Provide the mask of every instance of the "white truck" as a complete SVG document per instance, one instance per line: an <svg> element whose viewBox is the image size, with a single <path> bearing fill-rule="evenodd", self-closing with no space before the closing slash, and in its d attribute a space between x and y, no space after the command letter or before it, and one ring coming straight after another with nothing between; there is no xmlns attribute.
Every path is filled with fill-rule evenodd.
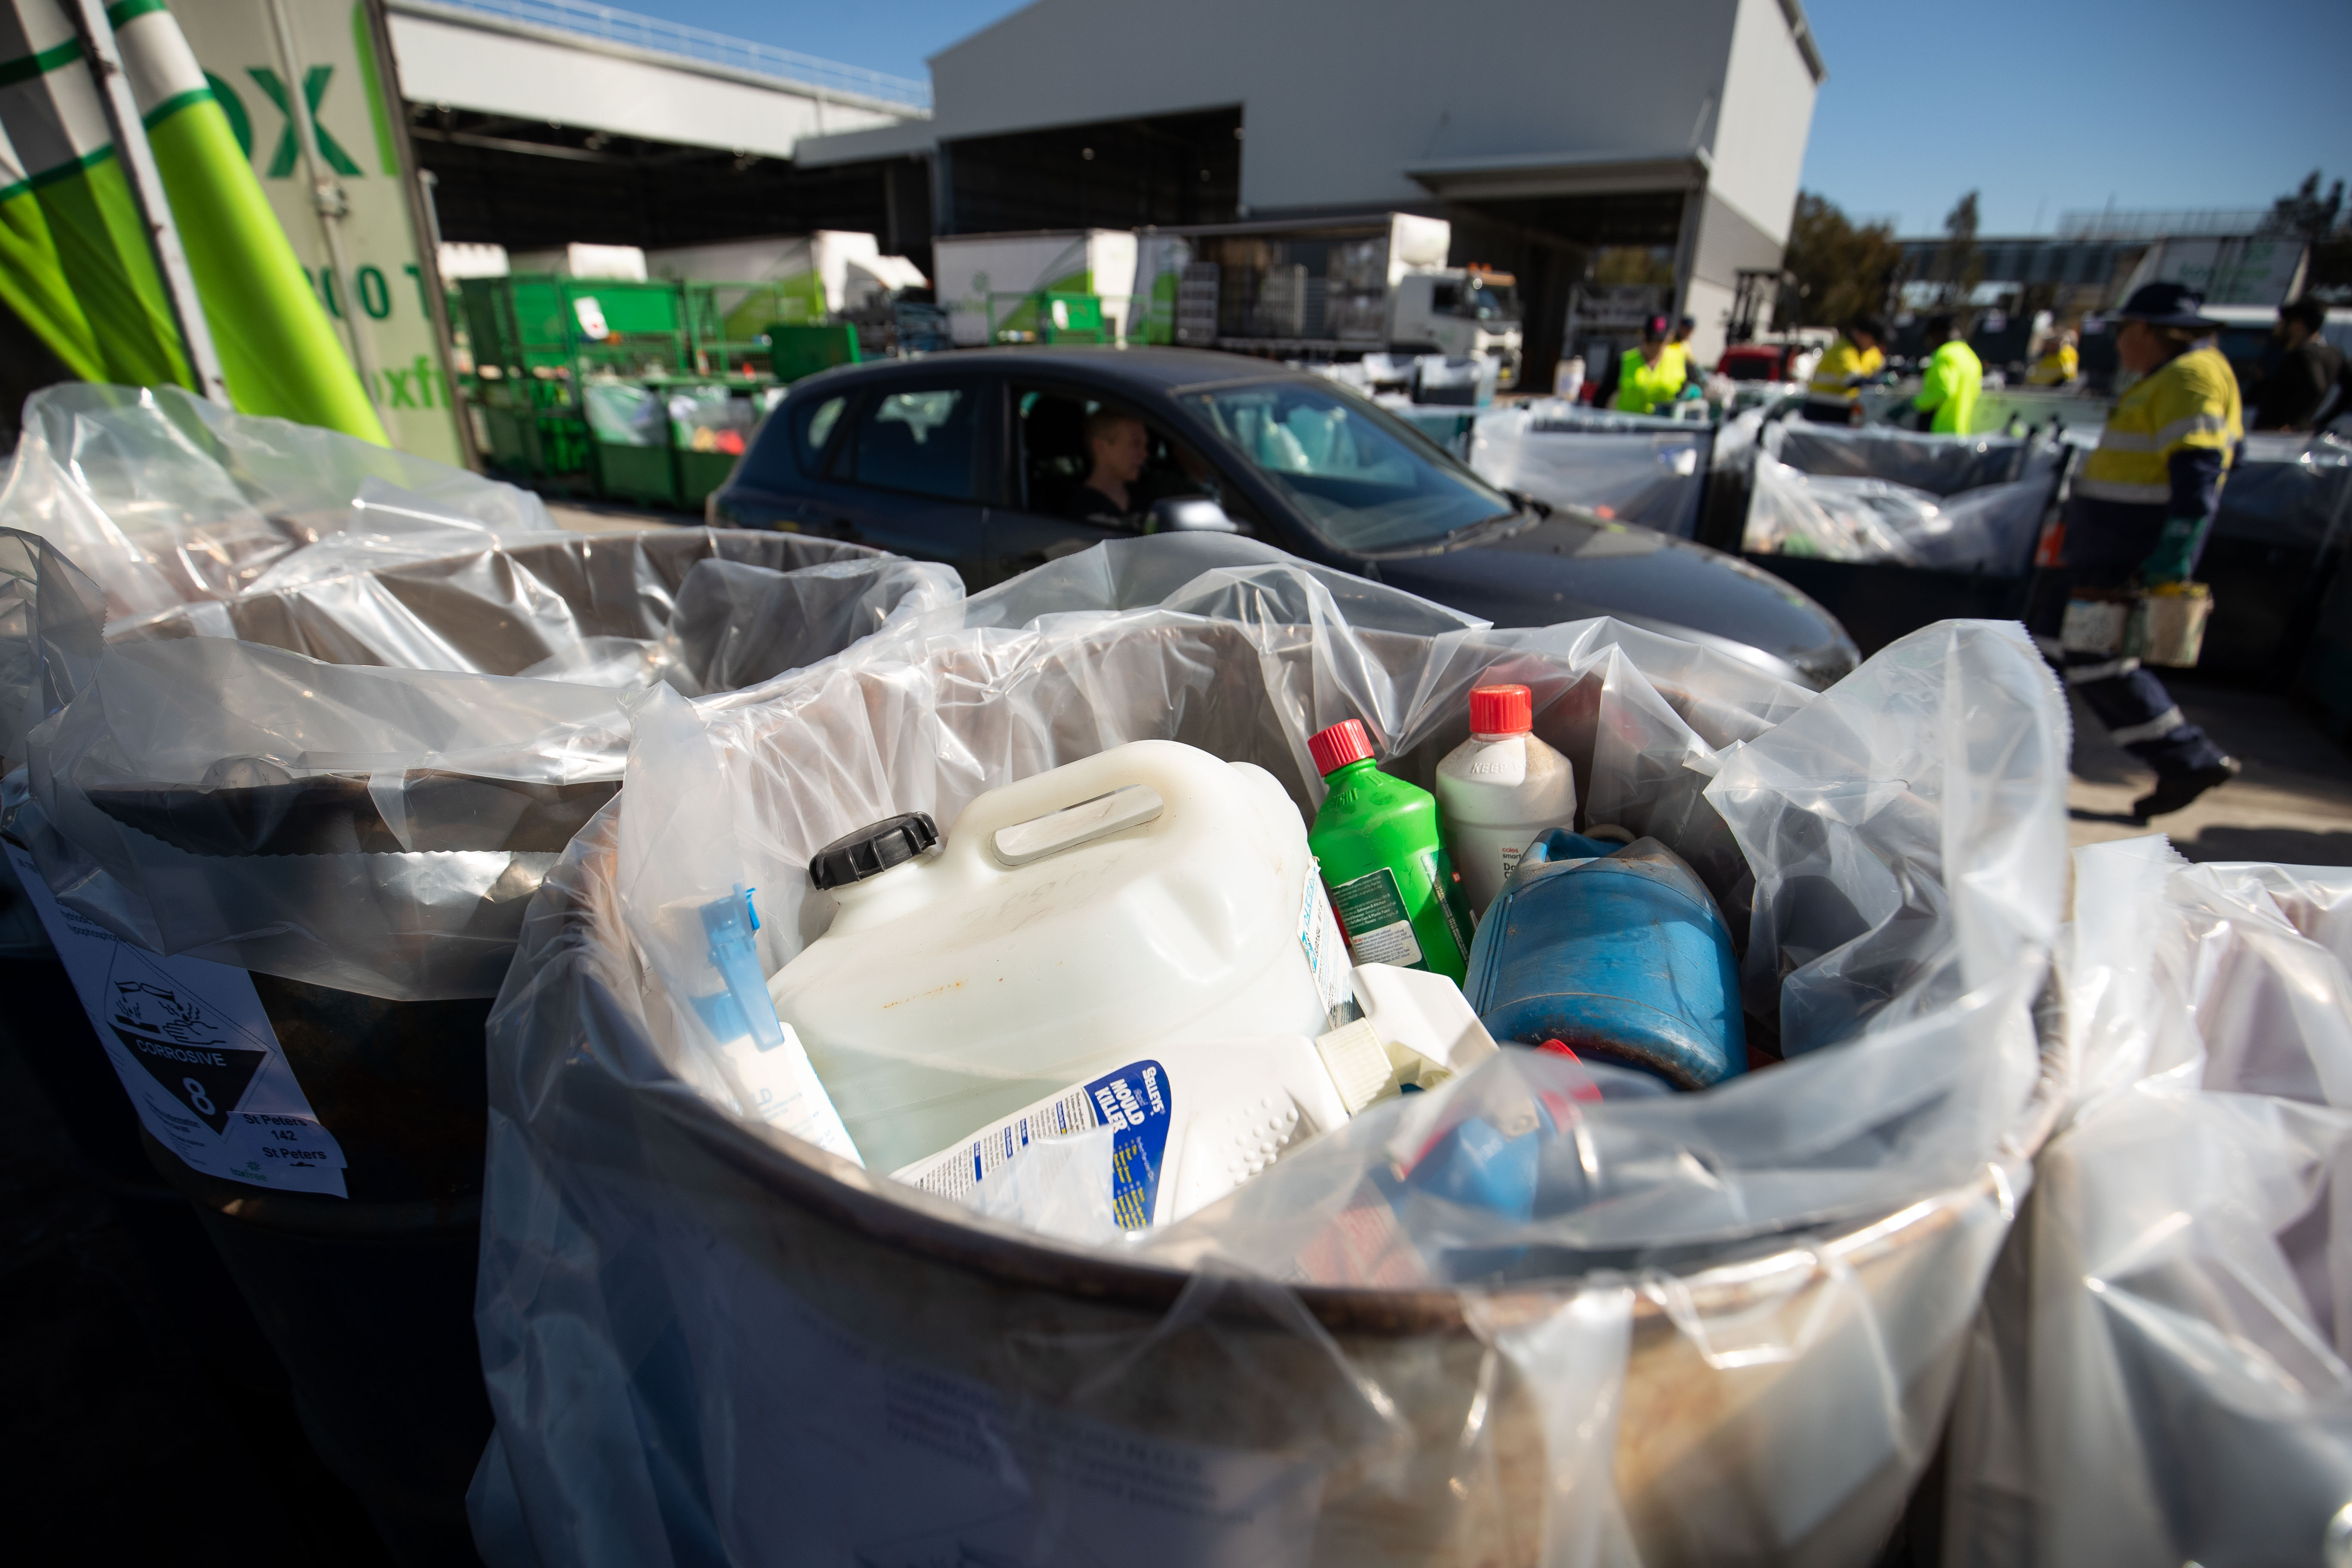
<svg viewBox="0 0 2352 1568"><path fill-rule="evenodd" d="M920 269L904 257L882 256L877 237L869 233L820 230L807 236L779 236L655 250L645 255L646 272L653 278L728 285L760 285L760 289L729 290L721 300L730 336L749 337L777 322L813 325L861 318L900 290L925 285Z"/></svg>
<svg viewBox="0 0 2352 1568"><path fill-rule="evenodd" d="M1512 275L1474 266L1450 266L1451 228L1444 220L1391 213L1306 224L1259 223L1142 231L1139 241L1129 341L1174 343L1312 361L1355 361L1370 354L1443 354L1454 359L1494 358L1504 387L1518 382L1523 343L1519 305Z"/></svg>
<svg viewBox="0 0 2352 1568"><path fill-rule="evenodd" d="M1138 237L1131 230L1086 230L936 237L933 245L937 301L948 313L950 335L958 348L1098 335L1102 342L1122 341L1127 331L1129 286L1137 270Z"/></svg>

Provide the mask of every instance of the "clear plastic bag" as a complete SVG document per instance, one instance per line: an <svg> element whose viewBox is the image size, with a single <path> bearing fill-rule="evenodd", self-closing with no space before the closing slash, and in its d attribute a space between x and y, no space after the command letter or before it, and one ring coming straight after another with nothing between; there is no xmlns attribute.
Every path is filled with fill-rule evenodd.
<svg viewBox="0 0 2352 1568"><path fill-rule="evenodd" d="M145 389L68 383L37 391L26 404L23 435L0 497L0 524L48 539L104 590L114 625L185 605L237 598L267 574L322 544L330 556L372 552L423 557L556 530L538 497L514 487L332 432L279 419L235 414L177 388Z"/></svg>
<svg viewBox="0 0 2352 1568"><path fill-rule="evenodd" d="M2059 443L1994 437L1933 437L1870 428L1852 429L1785 421L1766 426L1757 456L1743 545L1748 552L2013 577L2026 573L2063 462Z"/></svg>
<svg viewBox="0 0 2352 1568"><path fill-rule="evenodd" d="M625 695L652 684L695 695L753 684L959 604L962 586L950 569L799 535L672 528L590 539L551 529L535 496L329 433L225 412L184 395L70 385L36 395L0 514L30 529L0 528L0 756L28 763L28 798L12 816L61 901L139 945L401 1001L488 995L496 989L523 904L564 843L616 786L626 748Z"/></svg>
<svg viewBox="0 0 2352 1568"><path fill-rule="evenodd" d="M2352 449L2306 442L2308 437L2252 434L2225 479L2214 535L2323 551L2336 542L2352 515Z"/></svg>
<svg viewBox="0 0 2352 1568"><path fill-rule="evenodd" d="M2032 1215L2004 1255L1975 1334L1955 1423L1944 1561L1965 1564L2335 1563L2352 1539L2352 988L2343 960L2352 872L2254 865L2188 866L2158 837L2077 849L2075 922L2064 949L2075 1110L2041 1154Z"/></svg>
<svg viewBox="0 0 2352 1568"><path fill-rule="evenodd" d="M690 530L621 539L575 539L366 573L196 609L229 616L245 638L187 637L176 613L112 643L67 703L28 738L30 795L44 874L62 901L140 945L398 1000L485 994L495 990L523 902L562 846L615 786L625 753L627 691L657 682L689 693L761 680L956 603L961 587L949 569L862 552L846 560L827 542ZM752 563L813 555L822 563L782 571Z"/></svg>
<svg viewBox="0 0 2352 1568"><path fill-rule="evenodd" d="M1708 426L1650 419L1639 430L1590 429L1559 422L1522 408L1483 414L1471 435L1470 465L1492 483L1555 505L1578 507L1686 539L1696 535L1702 493L1711 464L1714 433Z"/></svg>
<svg viewBox="0 0 2352 1568"><path fill-rule="evenodd" d="M965 628L856 650L740 702L692 706L656 690L638 705L626 785L550 875L490 1024L492 1128L478 1327L499 1430L471 1497L478 1539L494 1563L810 1558L1081 1562L1115 1521L1135 1562L1867 1562L1931 1450L1968 1318L2042 1126L2032 1006L2057 918L2066 732L2060 691L2018 629L1960 622L1916 634L1817 698L1701 649L1606 622L1495 632L1362 583L1346 610L1316 574L1241 542L1181 538L1108 545L970 601ZM1734 914L1765 1009L1801 1056L1708 1094L1560 1106L1570 1065L1511 1050L1448 1086L1373 1111L1181 1225L1108 1253L1048 1246L822 1153L737 1109L752 1099L694 1001L718 983L694 911L756 885L761 967L772 972L825 924L802 868L815 846L892 812L930 811L946 832L980 791L1135 738L1171 738L1268 768L1307 813L1321 795L1305 737L1344 716L1362 719L1398 773L1423 781L1465 732L1468 687L1493 678L1531 686L1539 733L1576 763L1591 815L1673 845ZM1479 1122L1522 1133L1536 1110L1541 1199L1517 1223L1429 1186L1386 1189L1402 1150Z"/></svg>

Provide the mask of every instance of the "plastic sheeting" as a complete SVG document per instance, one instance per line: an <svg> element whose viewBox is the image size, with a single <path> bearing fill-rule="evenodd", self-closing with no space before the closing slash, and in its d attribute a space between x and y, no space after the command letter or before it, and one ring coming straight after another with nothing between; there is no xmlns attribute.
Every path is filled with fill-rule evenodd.
<svg viewBox="0 0 2352 1568"><path fill-rule="evenodd" d="M2295 436L2256 435L2249 436L2223 486L2213 534L2319 552L2336 542L2352 517L2352 448Z"/></svg>
<svg viewBox="0 0 2352 1568"><path fill-rule="evenodd" d="M2062 443L1990 437L1940 437L1865 427L1855 429L1785 421L1766 426L1757 458L1743 546L1748 552L2011 577L2025 574L2064 462Z"/></svg>
<svg viewBox="0 0 2352 1568"><path fill-rule="evenodd" d="M572 538L359 573L191 607L245 637L192 637L187 609L153 618L110 645L82 686L28 738L28 788L39 819L21 822L59 900L142 946L404 1001L493 993L524 902L565 842L614 790L625 759L627 693L658 681L690 693L758 682L956 603L961 589L950 570L792 536L688 530L641 536Z"/></svg>
<svg viewBox="0 0 2352 1568"><path fill-rule="evenodd" d="M1482 415L1471 435L1469 462L1483 479L1554 505L1576 507L1684 538L1696 537L1716 433L1707 426L1634 416L1582 416L1575 423L1538 407L1511 409Z"/></svg>
<svg viewBox="0 0 2352 1568"><path fill-rule="evenodd" d="M1945 1563L1960 1564L2341 1563L2352 1551L2352 870L2252 865L2188 866L2158 837L2077 849L2075 921L2065 973L2077 1110L2042 1152L2032 1214L2004 1257L1976 1333L1953 1436Z"/></svg>
<svg viewBox="0 0 2352 1568"><path fill-rule="evenodd" d="M26 403L24 432L0 498L0 524L49 540L105 591L113 632L142 616L189 604L236 599L280 568L314 574L339 559L378 564L398 558L424 559L556 528L537 496L508 485L332 432L284 420L235 414L177 388L146 389L74 384L44 388Z"/></svg>
<svg viewBox="0 0 2352 1568"><path fill-rule="evenodd" d="M586 538L554 530L528 493L286 421L232 416L184 395L73 385L36 395L0 514L31 531L0 527L0 754L27 764L28 800L11 817L60 900L141 946L403 1001L494 993L525 901L566 841L616 786L626 751L626 695L656 683L692 695L751 686L961 601L953 571L807 536L689 529Z"/></svg>
<svg viewBox="0 0 2352 1568"><path fill-rule="evenodd" d="M1931 1451L1965 1326L2041 1126L2033 1002L2057 920L2067 731L2061 693L2015 628L1958 623L1916 634L1817 698L1706 651L1604 621L1496 632L1365 583L1344 607L1318 576L1245 542L1172 536L1100 547L970 601L965 630L857 649L723 710L651 695L638 709L627 783L548 878L490 1022L491 1131L478 1328L499 1429L471 1496L478 1540L492 1563L1093 1562L1108 1548L1134 1563L1866 1563ZM1465 732L1468 687L1498 677L1533 688L1538 733L1576 763L1591 816L1662 838L1698 869L1744 932L1750 993L1793 1059L1705 1095L1576 1106L1572 1066L1511 1050L1442 1089L1378 1109L1183 1225L1108 1254L1047 1246L829 1156L732 1109L753 1101L694 1000L713 983L692 911L757 885L762 966L772 971L825 924L802 868L815 846L885 814L924 809L945 827L982 791L1135 738L1171 738L1268 768L1307 813L1321 796L1305 738L1345 716L1363 719L1399 773L1423 780ZM1476 1122L1529 1158L1531 1210L1518 1221L1449 1197L1419 1139L1485 1148Z"/></svg>

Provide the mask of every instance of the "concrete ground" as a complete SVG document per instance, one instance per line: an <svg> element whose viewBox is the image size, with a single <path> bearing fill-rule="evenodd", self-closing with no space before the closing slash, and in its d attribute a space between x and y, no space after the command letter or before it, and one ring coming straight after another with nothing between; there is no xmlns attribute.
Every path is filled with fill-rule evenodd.
<svg viewBox="0 0 2352 1568"><path fill-rule="evenodd" d="M2201 726L2246 768L2240 779L2210 792L2184 811L2142 825L2130 819L2131 802L2153 787L2153 774L2114 743L2079 700L2074 702L2074 779L2069 794L2072 845L2161 832L2191 861L2263 860L2303 865L2352 866L2352 758L2284 695L2168 677L2168 686L2187 718Z"/></svg>
<svg viewBox="0 0 2352 1568"><path fill-rule="evenodd" d="M567 530L588 534L635 532L660 526L700 526L703 519L687 514L646 511L603 502L549 499L546 503L552 521Z"/></svg>

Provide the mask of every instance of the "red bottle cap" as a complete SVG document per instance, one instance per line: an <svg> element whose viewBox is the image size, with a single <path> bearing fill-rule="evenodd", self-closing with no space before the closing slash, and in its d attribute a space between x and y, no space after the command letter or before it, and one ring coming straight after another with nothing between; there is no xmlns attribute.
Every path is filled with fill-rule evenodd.
<svg viewBox="0 0 2352 1568"><path fill-rule="evenodd" d="M1531 691L1526 685L1507 684L1475 688L1469 696L1470 727L1475 735L1504 735L1530 732L1532 728Z"/></svg>
<svg viewBox="0 0 2352 1568"><path fill-rule="evenodd" d="M1327 775L1348 764L1373 758L1374 749L1368 732L1360 721L1350 719L1327 728L1312 735L1308 742L1310 753L1320 773Z"/></svg>

